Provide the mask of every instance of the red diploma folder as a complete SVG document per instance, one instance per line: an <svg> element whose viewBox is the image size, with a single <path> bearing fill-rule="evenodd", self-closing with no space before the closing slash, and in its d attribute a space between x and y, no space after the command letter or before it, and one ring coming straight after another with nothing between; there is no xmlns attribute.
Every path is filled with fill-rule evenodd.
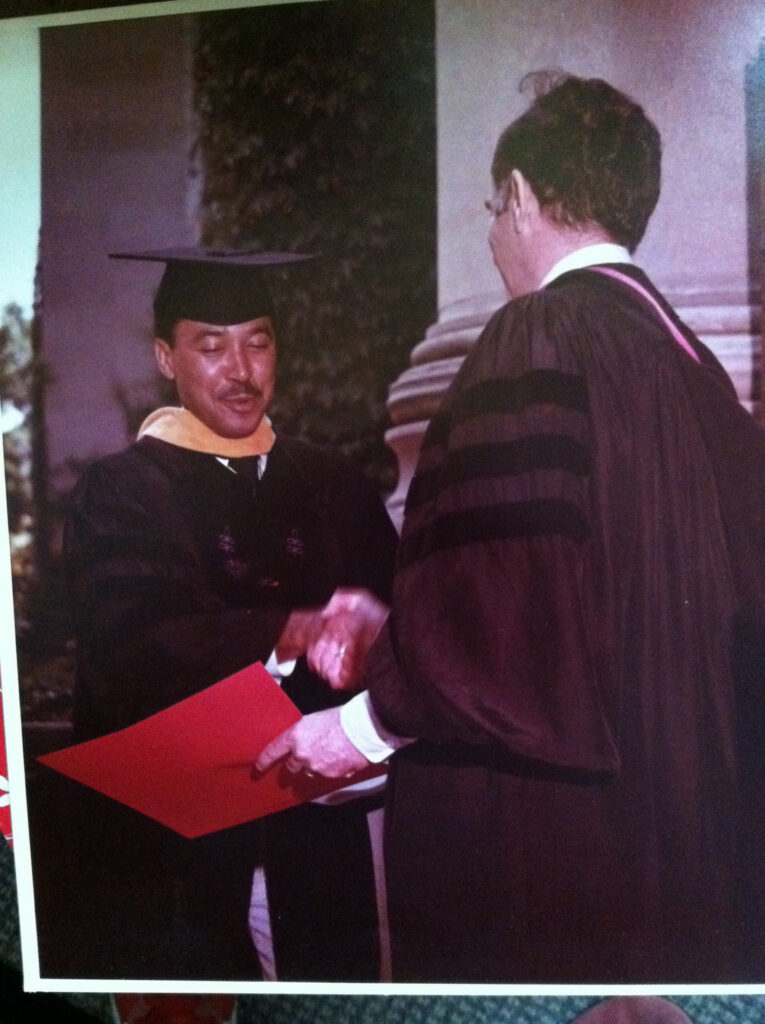
<svg viewBox="0 0 765 1024"><path fill-rule="evenodd" d="M204 835L279 811L347 786L350 781L313 778L288 772L280 762L261 775L255 777L252 767L256 755L276 736L300 719L302 715L260 663L256 663L208 688L126 729L39 758L44 764L156 820L188 838ZM384 773L384 768L376 765L352 779L353 783Z"/></svg>

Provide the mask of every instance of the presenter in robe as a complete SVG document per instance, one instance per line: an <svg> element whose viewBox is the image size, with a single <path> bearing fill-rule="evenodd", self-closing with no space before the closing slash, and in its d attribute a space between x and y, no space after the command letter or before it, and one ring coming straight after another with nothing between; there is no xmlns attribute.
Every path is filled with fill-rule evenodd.
<svg viewBox="0 0 765 1024"><path fill-rule="evenodd" d="M492 316L430 423L407 499L390 619L369 657L368 691L344 707L306 718L265 750L260 768L285 755L327 775L394 753L386 807L386 862L396 980L558 983L755 982L762 977L762 757L765 710L765 440L714 355L682 321L632 259L660 194L661 143L657 129L638 104L602 80L548 76L528 110L499 137L491 169L489 247L511 299ZM335 603L361 618L377 604L362 593ZM348 740L341 758L328 756L323 738L338 728Z"/></svg>

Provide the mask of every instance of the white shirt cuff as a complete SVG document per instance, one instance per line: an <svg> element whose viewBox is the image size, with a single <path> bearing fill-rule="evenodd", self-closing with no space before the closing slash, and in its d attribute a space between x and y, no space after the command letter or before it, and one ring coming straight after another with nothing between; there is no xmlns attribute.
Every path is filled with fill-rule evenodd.
<svg viewBox="0 0 765 1024"><path fill-rule="evenodd" d="M276 655L276 651L274 649L264 667L270 673L277 683L281 684L283 678L292 674L296 664L296 659L279 662Z"/></svg>
<svg viewBox="0 0 765 1024"><path fill-rule="evenodd" d="M397 750L413 742L414 738L402 737L388 731L376 715L368 691L364 691L340 707L340 721L344 732L353 745L372 763L379 763L387 759Z"/></svg>

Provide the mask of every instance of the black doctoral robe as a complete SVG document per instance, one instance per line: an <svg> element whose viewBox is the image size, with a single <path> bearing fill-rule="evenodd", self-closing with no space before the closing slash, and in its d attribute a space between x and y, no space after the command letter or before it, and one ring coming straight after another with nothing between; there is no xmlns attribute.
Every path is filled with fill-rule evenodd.
<svg viewBox="0 0 765 1024"><path fill-rule="evenodd" d="M510 982L715 982L762 979L762 946L756 944L763 843L756 759L762 747L763 627L765 620L765 440L714 357L654 292L699 355L697 363L675 342L647 302L628 287L592 270L566 273L544 289L507 304L493 316L459 372L427 432L407 503L389 627L373 652L370 688L375 708L389 728L422 739L396 756L387 792L386 850L395 979ZM619 267L652 289L636 268Z"/></svg>
<svg viewBox="0 0 765 1024"><path fill-rule="evenodd" d="M212 457L147 436L128 449L94 463L85 472L71 498L64 541L78 649L74 718L77 739L88 739L129 725L271 654L291 609L325 604L337 586L365 586L389 600L396 535L376 491L346 459L289 438L278 437L260 482L252 460L230 460L236 474ZM375 895L364 799L333 808L310 805L195 840L185 840L140 814L56 776L57 808L75 809L60 839L38 839L50 832L49 802L32 810L42 971L52 976L155 978L257 978L258 967L246 925L253 866L266 864L278 977L285 980L376 980L378 968ZM334 693L300 661L284 687L303 713L343 702L349 695Z"/></svg>

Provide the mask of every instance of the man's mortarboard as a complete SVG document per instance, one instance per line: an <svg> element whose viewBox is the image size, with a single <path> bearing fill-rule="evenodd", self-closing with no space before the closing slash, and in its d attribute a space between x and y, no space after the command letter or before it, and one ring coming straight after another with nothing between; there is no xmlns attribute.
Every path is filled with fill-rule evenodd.
<svg viewBox="0 0 765 1024"><path fill-rule="evenodd" d="M163 262L166 266L154 299L154 312L156 325L170 325L181 318L222 326L242 323L273 314L273 305L264 270L311 260L313 255L285 252L242 250L217 250L201 248L181 248L175 249L112 253L111 258Z"/></svg>

